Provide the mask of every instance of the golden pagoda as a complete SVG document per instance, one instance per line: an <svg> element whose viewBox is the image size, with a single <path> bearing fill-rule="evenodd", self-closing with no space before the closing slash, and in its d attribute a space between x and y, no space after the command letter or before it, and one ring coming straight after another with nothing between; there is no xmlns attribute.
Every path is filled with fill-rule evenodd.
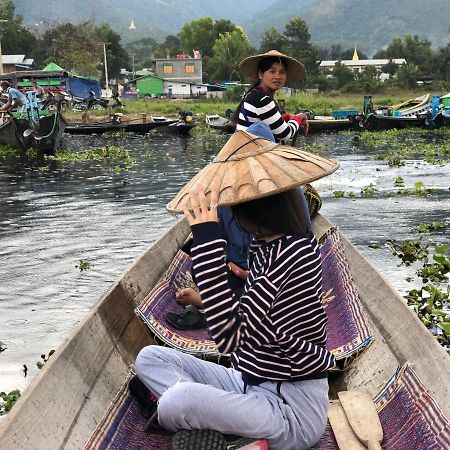
<svg viewBox="0 0 450 450"><path fill-rule="evenodd" d="M132 18L131 23L129 27L130 30L135 30L136 28L133 20Z"/></svg>
<svg viewBox="0 0 450 450"><path fill-rule="evenodd" d="M352 59L354 61L359 61L359 58L356 47L355 45L354 52Z"/></svg>

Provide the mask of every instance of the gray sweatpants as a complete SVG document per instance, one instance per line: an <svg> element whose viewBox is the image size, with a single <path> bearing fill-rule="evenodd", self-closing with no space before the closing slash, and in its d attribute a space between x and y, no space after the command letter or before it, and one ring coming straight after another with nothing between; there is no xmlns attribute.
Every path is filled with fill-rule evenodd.
<svg viewBox="0 0 450 450"><path fill-rule="evenodd" d="M158 419L161 426L170 431L176 431L180 429L213 429L223 433L268 440L270 450L297 450L308 449L318 441L324 430L327 418L328 398L328 383L326 379L291 382L283 382L280 387L281 397L277 392L277 382L265 382L258 386L248 386L244 394L244 384L239 371L205 361L170 348L153 345L142 349L136 360L136 374L158 398Z"/></svg>

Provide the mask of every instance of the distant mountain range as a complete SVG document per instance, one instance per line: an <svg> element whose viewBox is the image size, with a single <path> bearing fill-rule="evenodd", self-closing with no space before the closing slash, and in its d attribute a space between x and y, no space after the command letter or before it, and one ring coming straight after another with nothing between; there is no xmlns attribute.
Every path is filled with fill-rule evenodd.
<svg viewBox="0 0 450 450"><path fill-rule="evenodd" d="M422 39L430 39L435 49L450 42L450 0L357 0L235 0L227 2L219 2L207 0L86 0L82 2L74 0L14 0L17 14L23 15L25 23L32 28L39 28L43 26L41 22L68 21L75 23L89 19L99 22L107 21L114 30L122 35L124 42L150 36L162 42L167 34L177 34L184 23L200 17L210 16L215 19L228 19L238 25L242 25L254 45L258 46L262 34L272 26L282 32L286 23L294 17L299 16L306 20L314 44L326 47L340 43L344 49L355 46L369 55L387 46L393 37L408 34L417 34ZM132 19L137 30L128 29Z"/></svg>

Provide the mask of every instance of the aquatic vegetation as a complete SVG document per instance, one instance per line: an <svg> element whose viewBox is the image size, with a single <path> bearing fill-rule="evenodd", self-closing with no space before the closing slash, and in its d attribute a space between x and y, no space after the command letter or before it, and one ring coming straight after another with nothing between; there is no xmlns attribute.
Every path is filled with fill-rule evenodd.
<svg viewBox="0 0 450 450"><path fill-rule="evenodd" d="M439 230L445 230L446 227L450 226L450 219L447 219L447 221L433 221L429 223L424 223L416 227L416 231L423 235L434 234Z"/></svg>
<svg viewBox="0 0 450 450"><path fill-rule="evenodd" d="M0 342L0 353L6 350L7 348L5 344L1 341Z"/></svg>
<svg viewBox="0 0 450 450"><path fill-rule="evenodd" d="M333 196L336 198L343 198L345 195L345 191L339 190L333 192Z"/></svg>
<svg viewBox="0 0 450 450"><path fill-rule="evenodd" d="M317 154L321 154L325 148L326 147L324 144L318 143L312 143L310 144L302 144L302 149L304 149L306 151Z"/></svg>
<svg viewBox="0 0 450 450"><path fill-rule="evenodd" d="M435 245L431 251L432 243L423 243L422 235L445 229L450 223L444 222L432 222L427 224L423 224L415 229L421 234L418 239L407 239L402 242L390 240L386 241L387 247L391 249L392 253L400 258L403 264L408 266L414 263L421 263L421 267L417 269L415 273L421 280L423 284L419 289L412 289L405 296L408 306L413 310L445 349L450 353L450 287L448 283L448 275L450 271L450 245L446 244ZM407 281L414 281L411 277Z"/></svg>
<svg viewBox="0 0 450 450"><path fill-rule="evenodd" d="M3 415L10 411L14 405L16 401L20 398L21 394L20 390L16 389L16 390L11 391L7 394L4 392L0 392L0 415Z"/></svg>
<svg viewBox="0 0 450 450"><path fill-rule="evenodd" d="M398 176L395 180L394 185L397 187L403 187L404 185L404 181L402 177L400 176Z"/></svg>
<svg viewBox="0 0 450 450"><path fill-rule="evenodd" d="M370 183L370 185L366 186L361 189L361 196L364 197L369 197L373 196L378 192L373 183Z"/></svg>
<svg viewBox="0 0 450 450"><path fill-rule="evenodd" d="M111 146L106 146L98 148L81 151L70 151L72 150L59 151L54 155L47 155L45 159L63 162L84 161L93 160L97 161L108 160L114 160L118 159L130 164L134 163L135 161L124 147Z"/></svg>
<svg viewBox="0 0 450 450"><path fill-rule="evenodd" d="M47 356L44 354L40 355L41 359L42 360L37 361L36 364L37 368L40 369L43 367L48 360L55 352L55 350L51 350Z"/></svg>
<svg viewBox="0 0 450 450"><path fill-rule="evenodd" d="M82 259L80 259L79 262L79 264L74 267L79 268L80 271L85 271L90 269L91 267L91 265L89 261Z"/></svg>
<svg viewBox="0 0 450 450"><path fill-rule="evenodd" d="M370 151L376 151L375 159L387 161L388 165L393 167L404 165L406 159L414 159L421 158L430 164L439 165L443 165L450 162L450 143L443 137L449 135L448 131L434 130L409 129L399 130L394 129L385 131L371 132L364 131L356 142L357 146L362 147Z"/></svg>
<svg viewBox="0 0 450 450"><path fill-rule="evenodd" d="M381 247L380 243L379 243L375 241L371 242L370 242L368 246L373 249L377 249L381 248Z"/></svg>

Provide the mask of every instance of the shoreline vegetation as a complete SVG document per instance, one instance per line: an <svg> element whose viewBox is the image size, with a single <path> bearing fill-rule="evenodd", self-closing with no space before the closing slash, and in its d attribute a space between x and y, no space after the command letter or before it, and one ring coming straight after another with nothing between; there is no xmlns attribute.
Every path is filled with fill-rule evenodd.
<svg viewBox="0 0 450 450"><path fill-rule="evenodd" d="M114 109L113 113L120 113L137 118L139 114L177 116L177 108L193 111L194 116L202 116L213 114L224 116L227 109L234 110L239 102L240 94L234 94L230 93L231 99L124 99L125 107ZM351 109L362 110L364 94L358 93L348 93L334 92L311 94L300 92L289 97L277 94L277 101L284 100L286 112L295 113L301 110L312 110L317 115L331 115L333 110L342 109ZM389 89L373 95L372 99L374 106L387 106L405 101L419 96L429 92L429 90L410 90ZM95 118L108 117L108 110L89 110L90 122ZM81 112L67 110L64 114L70 121L81 121Z"/></svg>

